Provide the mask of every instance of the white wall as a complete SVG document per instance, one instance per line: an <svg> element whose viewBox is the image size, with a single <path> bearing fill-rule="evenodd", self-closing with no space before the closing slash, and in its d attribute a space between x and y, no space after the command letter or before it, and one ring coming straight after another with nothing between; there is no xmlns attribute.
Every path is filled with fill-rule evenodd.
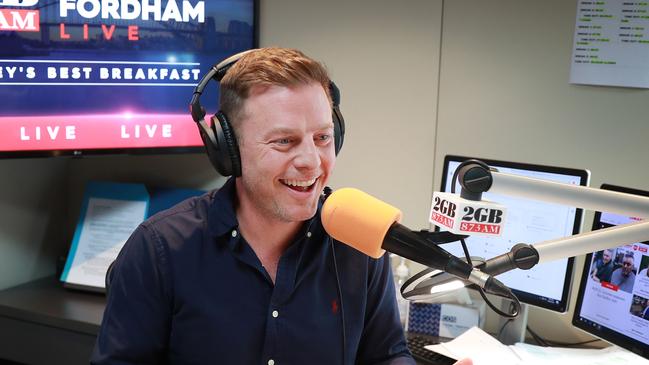
<svg viewBox="0 0 649 365"><path fill-rule="evenodd" d="M392 0L332 1L269 0L261 2L261 46L275 45L298 48L327 66L342 95L341 108L346 121L347 129L344 146L340 154L331 184L334 188L353 186L368 192L404 210L404 223L419 228L426 228L432 184L438 71L439 47L441 24L441 1L422 0L401 2Z"/></svg>
<svg viewBox="0 0 649 365"><path fill-rule="evenodd" d="M16 159L12 160L0 160L0 223L0 289L37 279L55 273L56 256L65 246L62 228L66 212L65 195L65 183L66 160L46 159Z"/></svg>
<svg viewBox="0 0 649 365"><path fill-rule="evenodd" d="M435 151L436 168L434 180L438 189L444 155L457 154L589 169L592 173L591 186L599 186L603 181L649 190L649 171L646 167L649 155L647 109L648 90L572 85L568 83L572 44L577 2L561 0L544 1L520 0L454 0L445 2L440 81L438 126ZM569 314L560 315L536 308L530 311L530 326L544 336L557 340L574 341L576 336L585 336L570 325L575 299L573 294ZM583 264L581 256L575 271L575 295ZM590 228L593 215L589 215L585 227Z"/></svg>

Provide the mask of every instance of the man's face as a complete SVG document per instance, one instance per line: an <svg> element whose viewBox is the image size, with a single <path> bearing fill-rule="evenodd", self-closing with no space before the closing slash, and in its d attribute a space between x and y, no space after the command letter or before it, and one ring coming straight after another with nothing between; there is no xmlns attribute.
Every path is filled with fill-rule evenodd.
<svg viewBox="0 0 649 365"><path fill-rule="evenodd" d="M612 256L611 253L612 252L608 250L604 250L603 253L603 260L604 264L608 264L611 260Z"/></svg>
<svg viewBox="0 0 649 365"><path fill-rule="evenodd" d="M629 275L633 268L633 265L634 261L632 258L628 257L624 257L623 260L622 266L624 275Z"/></svg>
<svg viewBox="0 0 649 365"><path fill-rule="evenodd" d="M251 94L244 104L243 118L236 131L239 137L242 166L242 176L236 180L240 207L250 207L265 217L283 222L299 222L313 217L316 211L319 197L332 171L335 161L332 114L329 101L322 86L318 82L291 88L276 86L252 90Z"/></svg>

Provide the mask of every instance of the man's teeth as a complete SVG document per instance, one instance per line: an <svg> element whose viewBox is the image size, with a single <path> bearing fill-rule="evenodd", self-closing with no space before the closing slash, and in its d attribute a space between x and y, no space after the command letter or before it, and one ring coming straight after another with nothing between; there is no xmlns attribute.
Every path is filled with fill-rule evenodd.
<svg viewBox="0 0 649 365"><path fill-rule="evenodd" d="M286 185L300 187L308 187L314 184L316 180L316 178L309 180L282 180Z"/></svg>

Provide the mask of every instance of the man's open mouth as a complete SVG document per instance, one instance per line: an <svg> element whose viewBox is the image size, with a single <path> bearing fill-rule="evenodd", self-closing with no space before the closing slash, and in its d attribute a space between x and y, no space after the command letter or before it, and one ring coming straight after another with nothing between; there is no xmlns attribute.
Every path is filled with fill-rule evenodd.
<svg viewBox="0 0 649 365"><path fill-rule="evenodd" d="M307 192L311 190L314 186L318 178L312 178L314 179L306 180L284 179L279 179L282 183L293 190L301 192Z"/></svg>

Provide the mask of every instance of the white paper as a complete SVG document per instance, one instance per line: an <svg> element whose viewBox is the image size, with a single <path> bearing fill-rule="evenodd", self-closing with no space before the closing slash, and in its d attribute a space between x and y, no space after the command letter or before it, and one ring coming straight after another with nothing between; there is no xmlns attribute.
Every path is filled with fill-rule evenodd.
<svg viewBox="0 0 649 365"><path fill-rule="evenodd" d="M121 200L91 197L88 202L86 214L83 218L83 223L77 244L75 255L66 280L69 283L104 288L106 271L111 262L115 260L124 243L135 229L145 218L147 206L147 201Z"/></svg>
<svg viewBox="0 0 649 365"><path fill-rule="evenodd" d="M632 2L619 0L597 1L591 1L579 0L577 4L577 13L573 45L570 79L571 83L581 84L604 85L649 88L649 7L646 2Z"/></svg>
<svg viewBox="0 0 649 365"><path fill-rule="evenodd" d="M449 342L424 347L430 350L451 355L446 355L455 359L468 358L472 359L474 365L486 365L497 364L501 365L510 364L514 365L523 364L515 353L511 351L508 346L504 345L490 335L477 327L473 327L460 336Z"/></svg>
<svg viewBox="0 0 649 365"><path fill-rule="evenodd" d="M603 349L586 349L568 348L544 347L520 343L509 347L519 356L524 360L525 364L549 364L564 363L572 365L609 365L613 364L618 365L645 365L649 364L649 360L643 358L617 346L613 346Z"/></svg>
<svg viewBox="0 0 649 365"><path fill-rule="evenodd" d="M449 342L427 346L425 348L445 355L455 359L472 358L474 365L496 364L501 365L535 365L558 364L583 365L649 365L649 360L643 358L617 346L612 346L602 349L585 349L550 347L544 347L521 343L510 346L506 346L490 335L477 327L475 327Z"/></svg>

